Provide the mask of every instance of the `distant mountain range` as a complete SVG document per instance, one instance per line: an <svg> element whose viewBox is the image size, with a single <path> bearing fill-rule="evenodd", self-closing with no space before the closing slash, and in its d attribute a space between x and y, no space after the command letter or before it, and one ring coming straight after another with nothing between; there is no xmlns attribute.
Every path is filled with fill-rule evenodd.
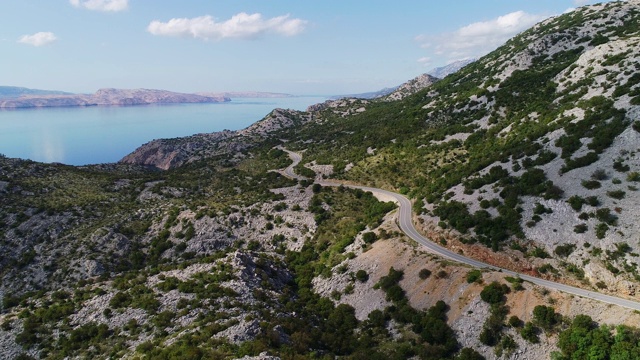
<svg viewBox="0 0 640 360"><path fill-rule="evenodd" d="M401 88L409 86L408 84L415 84L419 83L422 84L425 80L428 87L434 80L433 78L441 79L456 72L472 62L476 61L476 59L466 59L464 60L456 61L446 65L446 66L435 68L425 73L406 83L394 87L386 88L376 91L355 94L339 95L330 97L330 100L335 100L345 98L372 99L381 98L392 94L396 92Z"/></svg>
<svg viewBox="0 0 640 360"><path fill-rule="evenodd" d="M449 75L457 72L461 69L467 65L476 61L478 59L472 58L473 59L468 59L456 61L448 64L442 67L434 68L426 73L435 77L442 79Z"/></svg>
<svg viewBox="0 0 640 360"><path fill-rule="evenodd" d="M208 93L180 93L163 90L143 89L101 89L93 94L76 94L59 91L40 90L18 87L0 86L0 108L21 108L44 107L79 106L120 105L166 104L175 103L214 103L231 101L231 98L274 98L293 97L293 95L281 93L259 92L230 92Z"/></svg>

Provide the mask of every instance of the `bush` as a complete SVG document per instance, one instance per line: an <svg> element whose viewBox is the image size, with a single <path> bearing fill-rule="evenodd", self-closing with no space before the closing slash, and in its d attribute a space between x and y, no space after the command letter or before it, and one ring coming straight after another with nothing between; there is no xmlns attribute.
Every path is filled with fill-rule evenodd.
<svg viewBox="0 0 640 360"><path fill-rule="evenodd" d="M360 269L362 270L358 270L355 275L356 279L361 282L366 282L369 278L369 277L368 273L364 270Z"/></svg>
<svg viewBox="0 0 640 360"><path fill-rule="evenodd" d="M535 247L531 252L531 256L532 256L543 259L548 258L549 258L549 254L543 249L538 247Z"/></svg>
<svg viewBox="0 0 640 360"><path fill-rule="evenodd" d="M362 234L363 241L368 244L370 244L376 241L377 239L377 237L375 233L371 232L366 232Z"/></svg>
<svg viewBox="0 0 640 360"><path fill-rule="evenodd" d="M455 358L455 360L484 360L487 359L475 350L471 348L463 348Z"/></svg>
<svg viewBox="0 0 640 360"><path fill-rule="evenodd" d="M622 160L616 160L615 162L614 160L613 167L614 169L619 172L626 172L630 170L630 168L628 165L624 164Z"/></svg>
<svg viewBox="0 0 640 360"><path fill-rule="evenodd" d="M542 305L539 305L534 308L533 313L533 324L534 324L548 331L553 329L557 325L561 322L562 317L560 314L556 313L554 308Z"/></svg>
<svg viewBox="0 0 640 360"><path fill-rule="evenodd" d="M575 249L575 245L573 244L566 244L564 245L560 245L555 248L554 253L559 256L563 258L565 258L569 256Z"/></svg>
<svg viewBox="0 0 640 360"><path fill-rule="evenodd" d="M615 225L617 221L617 216L613 215L610 210L609 208L601 208L596 211L595 215L598 220L605 223L609 225Z"/></svg>
<svg viewBox="0 0 640 360"><path fill-rule="evenodd" d="M586 198L586 203L591 206L596 207L600 205L600 202L596 196L590 196Z"/></svg>
<svg viewBox="0 0 640 360"><path fill-rule="evenodd" d="M482 290L480 295L482 300L490 304L497 304L505 302L505 295L509 293L510 291L509 287L505 284L501 284L495 281L488 285Z"/></svg>
<svg viewBox="0 0 640 360"><path fill-rule="evenodd" d="M131 304L131 296L127 293L121 292L117 292L111 299L109 303L109 307L116 309L120 308L127 307Z"/></svg>
<svg viewBox="0 0 640 360"><path fill-rule="evenodd" d="M619 200L624 198L626 194L626 192L622 190L613 190L607 192L607 195L612 198L617 199Z"/></svg>
<svg viewBox="0 0 640 360"><path fill-rule="evenodd" d="M466 276L466 279L467 283L472 283L476 282L481 283L482 281L482 274L481 270L477 269L476 269L469 271Z"/></svg>
<svg viewBox="0 0 640 360"><path fill-rule="evenodd" d="M609 227L608 225L604 223L601 223L596 226L596 236L598 239L602 239L605 237L606 233L609 229Z"/></svg>
<svg viewBox="0 0 640 360"><path fill-rule="evenodd" d="M640 172L631 172L627 174L627 181L636 182L640 181Z"/></svg>
<svg viewBox="0 0 640 360"><path fill-rule="evenodd" d="M424 268L420 270L419 274L419 278L425 280L423 279L427 279L431 275L431 271L428 269Z"/></svg>
<svg viewBox="0 0 640 360"><path fill-rule="evenodd" d="M579 196L575 195L571 197L566 201L569 203L573 210L578 211L580 211L583 205L586 201L586 200Z"/></svg>
<svg viewBox="0 0 640 360"><path fill-rule="evenodd" d="M602 169L598 169L594 171L591 176L591 179L596 180L606 180L608 177L607 173Z"/></svg>
<svg viewBox="0 0 640 360"><path fill-rule="evenodd" d="M532 324L531 322L527 322L524 327L520 330L520 334L522 338L530 342L531 343L539 343L539 339L538 335L539 333L539 329Z"/></svg>
<svg viewBox="0 0 640 360"><path fill-rule="evenodd" d="M596 189L601 187L601 183L599 181L595 180L583 180L581 183L581 185L587 189L591 190Z"/></svg>
<svg viewBox="0 0 640 360"><path fill-rule="evenodd" d="M447 278L448 277L448 273L444 270L441 270L436 273L436 278L441 279Z"/></svg>
<svg viewBox="0 0 640 360"><path fill-rule="evenodd" d="M585 232L588 230L588 226L586 224L582 223L577 225L574 227L574 232L580 234Z"/></svg>
<svg viewBox="0 0 640 360"><path fill-rule="evenodd" d="M516 328L522 327L524 324L524 323L518 316L514 315L510 317L508 321L509 326Z"/></svg>

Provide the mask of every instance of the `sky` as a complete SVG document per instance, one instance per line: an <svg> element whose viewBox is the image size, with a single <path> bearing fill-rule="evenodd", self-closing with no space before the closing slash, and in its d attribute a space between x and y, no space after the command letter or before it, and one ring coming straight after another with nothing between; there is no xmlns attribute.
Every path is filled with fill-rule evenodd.
<svg viewBox="0 0 640 360"><path fill-rule="evenodd" d="M184 92L260 91L288 93L298 95L335 95L372 91L398 85L432 69L456 60L480 57L494 49L511 37L544 19L596 1L584 0L376 0L362 1L252 0L0 0L0 85L88 93L104 87L162 89Z"/></svg>

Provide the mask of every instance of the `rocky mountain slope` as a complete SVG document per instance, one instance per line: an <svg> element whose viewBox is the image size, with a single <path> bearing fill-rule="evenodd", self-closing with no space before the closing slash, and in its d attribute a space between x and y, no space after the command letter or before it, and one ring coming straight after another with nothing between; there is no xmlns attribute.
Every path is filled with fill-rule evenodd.
<svg viewBox="0 0 640 360"><path fill-rule="evenodd" d="M408 96L412 95L421 90L429 87L439 80L439 79L435 77L428 74L423 74L401 85L391 93L383 98L389 101L394 101L401 100Z"/></svg>
<svg viewBox="0 0 640 360"><path fill-rule="evenodd" d="M478 59L463 59L465 60L460 60L452 62L444 66L435 68L427 72L431 76L442 79L449 75L457 72L465 66L470 64L476 61Z"/></svg>
<svg viewBox="0 0 640 360"><path fill-rule="evenodd" d="M175 103L212 103L230 101L229 98L219 95L206 96L202 95L178 93L162 90L140 89L100 89L94 94L36 94L20 95L20 97L0 99L0 108L20 108L43 107L72 106L122 105L164 104Z"/></svg>
<svg viewBox="0 0 640 360"><path fill-rule="evenodd" d="M633 358L638 352L640 317L633 311L548 290L498 272L474 269L428 254L398 231L393 204L360 190L321 186L312 179L331 178L395 190L414 199L415 225L432 240L461 254L533 275L638 300L638 227L636 223L640 166L639 72L640 2L636 0L586 7L548 20L523 33L494 52L441 81L407 88L399 100L342 99L312 106L305 112L278 109L245 130L154 141L143 146L117 164L75 168L0 157L0 350L7 358L268 358L368 358L481 359L580 358L581 354L602 354L602 358ZM309 179L293 181L280 175L290 161L282 147L303 152L303 162L295 170Z"/></svg>
<svg viewBox="0 0 640 360"><path fill-rule="evenodd" d="M511 40L504 46L443 81L433 83L433 78L422 76L409 82L384 102L352 99L330 101L310 107L306 113L288 112L289 116L312 118L290 132L280 131L278 138L293 140L292 145L304 149L309 162L332 165L338 177L406 191L417 200L416 208L429 230L441 233L453 232L464 243L484 243L495 251L494 261L544 276L553 276L565 272L571 274L567 281L584 283L599 290L635 296L639 245L633 240L640 228L634 223L639 165L637 156L639 108L637 0L585 8L545 21ZM502 255L534 259L515 265ZM387 104L394 96L407 99Z"/></svg>
<svg viewBox="0 0 640 360"><path fill-rule="evenodd" d="M225 131L208 134L199 134L187 137L172 139L158 139L143 145L122 159L120 163L151 166L165 170L210 157L221 156L228 156L227 162L231 164L245 157L248 149L260 144L268 137L277 137L278 132L288 128L299 126L314 119L311 115L283 109L275 109L263 119L242 130L236 131Z"/></svg>
<svg viewBox="0 0 640 360"><path fill-rule="evenodd" d="M588 7L545 21L511 40L504 46L453 75L400 102L384 104L374 102L343 110L340 116L326 110L315 115L321 122L295 135L309 162L332 165L338 177L406 192L416 200L416 208L429 231L457 236L464 252L475 256L468 244L481 243L496 251L487 260L548 276L567 279L598 290L635 296L640 248L634 237L640 230L634 220L638 199L637 184L640 165L638 160L640 87L638 71L638 1L629 1ZM507 258L521 259L518 266Z"/></svg>

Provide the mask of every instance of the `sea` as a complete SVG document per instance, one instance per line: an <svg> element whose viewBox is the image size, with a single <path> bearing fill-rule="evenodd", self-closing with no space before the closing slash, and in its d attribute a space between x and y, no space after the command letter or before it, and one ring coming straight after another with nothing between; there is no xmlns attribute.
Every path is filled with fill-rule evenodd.
<svg viewBox="0 0 640 360"><path fill-rule="evenodd" d="M8 157L34 160L40 162L74 165L85 165L117 162L143 144L155 139L183 137L199 133L208 133L226 130L240 130L263 118L276 108L304 110L310 105L326 101L328 97L316 96L298 96L278 98L234 98L231 102L202 104L179 104L119 106L64 107L17 109L13 110L0 110L0 153Z"/></svg>

